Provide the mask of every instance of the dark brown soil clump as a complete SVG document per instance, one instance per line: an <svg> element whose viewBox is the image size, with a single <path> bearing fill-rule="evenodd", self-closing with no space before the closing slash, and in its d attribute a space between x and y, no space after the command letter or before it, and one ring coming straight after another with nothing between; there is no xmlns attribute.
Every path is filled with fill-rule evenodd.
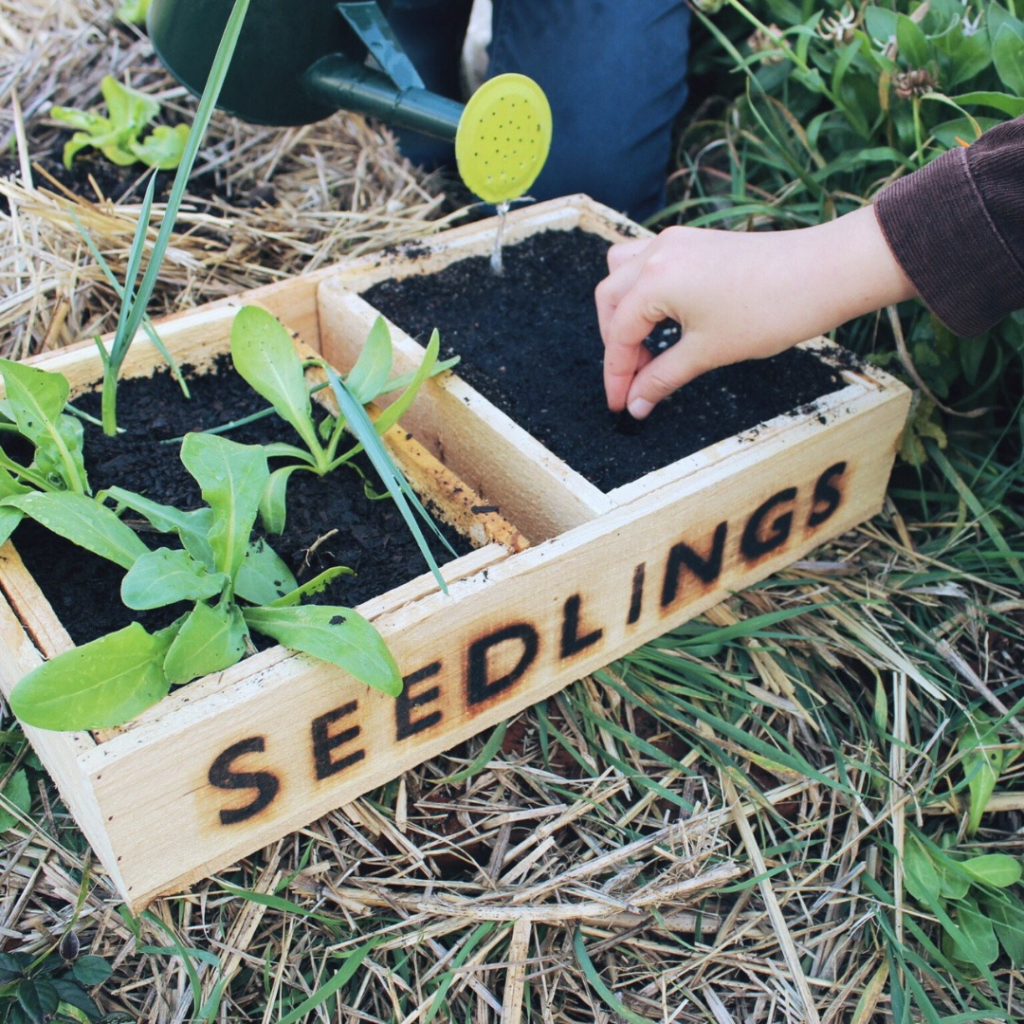
<svg viewBox="0 0 1024 1024"><path fill-rule="evenodd" d="M845 386L836 370L811 353L794 349L771 359L735 365L710 372L667 399L642 423L608 412L602 382L602 347L594 302L594 288L607 272L606 255L609 244L598 236L576 230L543 232L503 251L504 274L493 275L486 257L466 258L435 274L382 282L364 292L364 297L390 320L425 345L433 328L440 330L443 356L458 354L463 358L455 372L603 491L611 490L723 439L748 430L776 416L803 410L818 398ZM678 326L664 323L647 342L656 351L678 340Z"/></svg>

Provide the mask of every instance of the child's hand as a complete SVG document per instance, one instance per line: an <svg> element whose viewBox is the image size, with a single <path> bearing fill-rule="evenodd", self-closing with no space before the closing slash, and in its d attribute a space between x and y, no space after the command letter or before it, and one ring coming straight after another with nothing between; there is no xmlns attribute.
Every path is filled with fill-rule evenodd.
<svg viewBox="0 0 1024 1024"><path fill-rule="evenodd" d="M744 233L673 227L654 238L619 243L609 250L609 276L598 285L595 298L605 351L604 374L609 409L617 412L626 407L635 418L644 418L658 401L706 371L730 363L773 355L803 340L829 330L848 319L917 294L888 249L871 208L867 208L814 228L778 232ZM643 345L643 339L663 319L672 319L682 326L682 339L655 358Z"/></svg>

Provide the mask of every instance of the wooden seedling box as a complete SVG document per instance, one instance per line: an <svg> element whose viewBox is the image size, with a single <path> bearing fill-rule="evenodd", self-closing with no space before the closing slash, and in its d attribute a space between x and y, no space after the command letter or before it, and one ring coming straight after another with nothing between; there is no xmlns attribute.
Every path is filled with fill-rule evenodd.
<svg viewBox="0 0 1024 1024"><path fill-rule="evenodd" d="M156 897L185 887L492 726L775 571L879 511L910 398L908 390L881 371L843 370L846 387L817 401L812 414L785 415L608 493L600 492L451 374L428 382L402 426L463 481L440 490L473 489L462 512L473 523L473 508L497 506L512 528L444 569L450 592L443 594L428 574L359 607L387 638L407 683L400 699L385 698L322 662L277 647L178 690L127 726L104 734L64 734L25 729L74 816L131 908L138 910ZM481 222L444 233L418 249L351 261L167 319L157 327L176 358L201 365L226 348L233 310L250 301L267 308L343 371L349 368L375 314L354 291L388 275L429 272L451 259L490 252L493 225ZM7 694L19 678L70 643L9 543L0 553L0 685ZM612 239L641 230L581 196L524 209L510 217L509 240L540 230L580 227ZM101 376L91 346L78 346L34 361L82 386ZM398 373L419 359L419 346L393 326ZM145 374L158 362L150 345L140 339L124 371Z"/></svg>

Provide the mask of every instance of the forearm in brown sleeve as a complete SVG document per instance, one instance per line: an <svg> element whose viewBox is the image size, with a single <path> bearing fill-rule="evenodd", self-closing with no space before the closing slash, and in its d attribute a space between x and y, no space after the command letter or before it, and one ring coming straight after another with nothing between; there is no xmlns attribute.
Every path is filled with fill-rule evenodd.
<svg viewBox="0 0 1024 1024"><path fill-rule="evenodd" d="M955 334L967 337L980 334L1015 309L1024 308L1024 117L992 128L969 147L947 152L924 168L901 179L881 192L875 200L876 214L891 251L927 305Z"/></svg>

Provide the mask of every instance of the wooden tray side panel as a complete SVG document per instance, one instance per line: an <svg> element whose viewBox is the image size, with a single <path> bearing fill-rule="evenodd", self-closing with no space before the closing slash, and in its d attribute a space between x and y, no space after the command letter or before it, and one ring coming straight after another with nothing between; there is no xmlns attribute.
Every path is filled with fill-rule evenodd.
<svg viewBox="0 0 1024 1024"><path fill-rule="evenodd" d="M607 497L456 377L427 380L402 421L432 453L524 531L532 541L547 539L587 522L614 507ZM377 314L363 299L349 291L342 280L331 278L320 287L321 344L325 358L342 370L352 367ZM409 372L419 365L424 350L394 325L390 324L394 348L394 373Z"/></svg>
<svg viewBox="0 0 1024 1024"><path fill-rule="evenodd" d="M906 406L903 396L867 396L829 431L813 423L697 477L687 479L453 585L449 597L438 593L377 620L407 679L404 697L390 701L303 657L290 658L265 678L248 681L246 699L213 715L198 708L109 742L88 755L86 767L111 834L133 907L204 876L504 719L754 582L875 513L881 504Z"/></svg>

